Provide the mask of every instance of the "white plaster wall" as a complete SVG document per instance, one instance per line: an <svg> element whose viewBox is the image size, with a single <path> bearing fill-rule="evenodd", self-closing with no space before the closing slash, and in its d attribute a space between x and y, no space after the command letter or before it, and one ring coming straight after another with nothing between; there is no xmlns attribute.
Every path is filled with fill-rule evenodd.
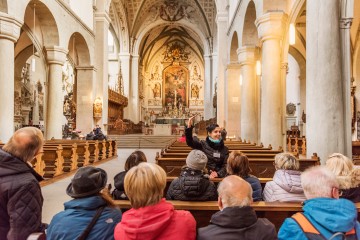
<svg viewBox="0 0 360 240"><path fill-rule="evenodd" d="M93 29L93 5L92 7L93 1L85 0L69 0L69 4L71 8L79 17L90 29Z"/></svg>
<svg viewBox="0 0 360 240"><path fill-rule="evenodd" d="M299 80L300 73L300 69L298 64L294 58L289 54L288 57L288 61L289 71L286 78L286 104L290 103L291 102L295 104L300 103L300 78Z"/></svg>

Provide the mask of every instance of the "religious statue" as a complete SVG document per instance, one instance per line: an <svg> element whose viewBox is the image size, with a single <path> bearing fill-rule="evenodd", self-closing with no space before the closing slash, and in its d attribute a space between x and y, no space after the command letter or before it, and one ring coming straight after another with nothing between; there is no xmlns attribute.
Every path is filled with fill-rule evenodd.
<svg viewBox="0 0 360 240"><path fill-rule="evenodd" d="M93 106L93 110L94 118L101 118L102 116L102 101L100 97L97 97L94 102Z"/></svg>
<svg viewBox="0 0 360 240"><path fill-rule="evenodd" d="M196 84L192 84L191 92L192 98L194 98L198 99L199 97L199 88Z"/></svg>
<svg viewBox="0 0 360 240"><path fill-rule="evenodd" d="M156 83L153 89L152 88L154 98L160 98L161 96L161 88L160 83Z"/></svg>
<svg viewBox="0 0 360 240"><path fill-rule="evenodd" d="M65 99L63 107L63 114L66 115L71 115L71 112L69 100L70 99L66 98Z"/></svg>

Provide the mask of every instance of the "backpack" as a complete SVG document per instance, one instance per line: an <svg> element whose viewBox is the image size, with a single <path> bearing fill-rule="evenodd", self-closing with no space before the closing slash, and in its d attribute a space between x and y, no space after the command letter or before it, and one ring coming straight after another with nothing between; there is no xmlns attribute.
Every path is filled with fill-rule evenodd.
<svg viewBox="0 0 360 240"><path fill-rule="evenodd" d="M292 217L299 226L309 240L327 240L316 228L306 217L303 213L300 212L295 214ZM337 232L332 235L328 240L340 239L345 240L358 240L356 234L355 228L354 228L349 231L345 233L343 232ZM337 238L340 237L342 238Z"/></svg>

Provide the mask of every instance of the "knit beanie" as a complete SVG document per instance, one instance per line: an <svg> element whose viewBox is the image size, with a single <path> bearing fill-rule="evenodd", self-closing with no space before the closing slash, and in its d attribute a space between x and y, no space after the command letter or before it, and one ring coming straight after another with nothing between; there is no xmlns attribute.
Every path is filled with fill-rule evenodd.
<svg viewBox="0 0 360 240"><path fill-rule="evenodd" d="M186 159L186 165L190 168L196 170L202 170L204 169L206 165L208 160L207 157L202 151L198 150L192 150L188 155Z"/></svg>

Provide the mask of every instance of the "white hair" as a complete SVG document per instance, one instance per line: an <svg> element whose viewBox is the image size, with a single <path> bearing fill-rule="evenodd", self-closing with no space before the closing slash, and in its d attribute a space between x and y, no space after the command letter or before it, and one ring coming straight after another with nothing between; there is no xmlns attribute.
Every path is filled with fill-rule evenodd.
<svg viewBox="0 0 360 240"><path fill-rule="evenodd" d="M234 190L234 187L231 182L227 181L223 181L219 183L218 189L218 193L221 198L222 203L224 208L229 207L240 207L249 206L252 202L253 201L252 196L253 191L251 186L249 183L237 176L236 177L237 177L242 180L244 184L248 185L247 188L242 189L243 191L247 191L247 193L241 192ZM232 178L236 176L232 175Z"/></svg>
<svg viewBox="0 0 360 240"><path fill-rule="evenodd" d="M332 198L332 188L340 188L336 178L335 174L323 166L316 166L308 169L301 174L301 184L303 188L305 195L307 199L317 198L319 197Z"/></svg>

